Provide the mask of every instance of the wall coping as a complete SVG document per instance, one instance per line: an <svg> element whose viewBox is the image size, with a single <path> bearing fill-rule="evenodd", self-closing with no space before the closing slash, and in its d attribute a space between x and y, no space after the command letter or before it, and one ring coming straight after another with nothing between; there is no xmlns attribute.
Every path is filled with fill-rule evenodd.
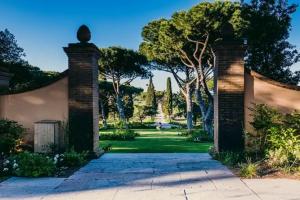
<svg viewBox="0 0 300 200"><path fill-rule="evenodd" d="M16 92L12 91L7 91L0 94L0 96L9 95L20 94L33 91L39 89L50 86L51 85L64 78L67 77L69 69L68 71L68 69L66 70L61 73L56 77L52 80L44 83L38 86L32 88L28 88L27 90Z"/></svg>
<svg viewBox="0 0 300 200"><path fill-rule="evenodd" d="M269 83L273 85L288 89L299 91L300 91L300 86L292 85L279 82L264 76L252 70L246 69L245 72L254 77Z"/></svg>

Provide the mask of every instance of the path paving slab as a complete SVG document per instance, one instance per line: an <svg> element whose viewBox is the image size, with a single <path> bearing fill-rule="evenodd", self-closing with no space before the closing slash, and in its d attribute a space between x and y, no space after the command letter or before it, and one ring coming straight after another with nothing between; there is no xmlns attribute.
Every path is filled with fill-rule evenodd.
<svg viewBox="0 0 300 200"><path fill-rule="evenodd" d="M14 177L0 183L0 200L19 200L23 199L42 200L77 200L81 199L86 200L172 200L199 200L203 199L216 200L300 200L300 181L283 179L260 179L242 180L234 175L231 171L217 161L211 159L210 154L200 153L140 153L120 154L108 153L99 158L92 161L68 178L42 178L34 179Z"/></svg>

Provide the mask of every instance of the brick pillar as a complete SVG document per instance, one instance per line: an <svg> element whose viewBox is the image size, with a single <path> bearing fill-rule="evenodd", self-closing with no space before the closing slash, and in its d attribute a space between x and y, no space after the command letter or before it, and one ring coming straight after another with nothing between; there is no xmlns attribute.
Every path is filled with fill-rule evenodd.
<svg viewBox="0 0 300 200"><path fill-rule="evenodd" d="M99 49L92 43L87 43L90 39L90 34L89 29L85 26L81 26L78 31L77 36L80 42L81 43L73 43L64 48L69 60L68 62L69 68L68 77L69 81L68 85L69 89L69 146L74 148L77 151L89 151L95 155L99 154L99 132L98 122L99 118L98 97L98 69Z"/></svg>
<svg viewBox="0 0 300 200"><path fill-rule="evenodd" d="M231 25L224 27L223 34L223 41L218 44L215 48L216 54L215 83L214 108L214 135L215 147L217 151L242 151L244 148L244 139L243 134L244 130L244 75L245 71L244 66L244 58L245 48L242 41L237 41L233 39L233 29Z"/></svg>

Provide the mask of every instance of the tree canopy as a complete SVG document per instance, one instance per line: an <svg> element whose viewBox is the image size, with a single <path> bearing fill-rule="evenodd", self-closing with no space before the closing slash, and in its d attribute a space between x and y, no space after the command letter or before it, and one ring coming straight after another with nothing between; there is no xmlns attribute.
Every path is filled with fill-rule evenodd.
<svg viewBox="0 0 300 200"><path fill-rule="evenodd" d="M11 33L10 33L8 29L3 30L5 31L0 31L0 62L9 63L20 63L25 55L24 50L20 47L18 45L14 35Z"/></svg>
<svg viewBox="0 0 300 200"><path fill-rule="evenodd" d="M140 51L147 56L147 57L158 70L168 71L172 73L179 87L186 98L187 106L188 129L190 129L192 114L192 109L191 90L192 84L195 84L195 90L197 98L204 120L209 127L209 131L212 132L213 97L209 90L207 83L212 77L215 64L215 56L213 46L218 40L222 39L221 29L230 22L233 26L236 39L242 37L244 33L243 31L247 25L246 21L242 18L241 5L235 1L235 3L227 1L224 2L218 1L214 3L204 2L197 5L186 11L177 12L172 15L171 19L163 19L152 21L145 26L142 33L143 41L140 46ZM203 98L203 94L207 96L209 101L206 103ZM183 79L179 76L180 72L184 72L185 78Z"/></svg>
<svg viewBox="0 0 300 200"><path fill-rule="evenodd" d="M287 0L251 0L251 4L244 4L244 8L243 17L249 22L249 26L247 28L246 33L248 40L248 44L246 64L247 67L274 80L286 83L297 85L300 80L300 71L293 73L290 68L295 63L299 61L299 53L295 47L288 40L291 27L292 14L296 11L297 5L293 4L289 5Z"/></svg>
<svg viewBox="0 0 300 200"><path fill-rule="evenodd" d="M100 51L99 67L100 75L106 79L111 81L113 88L120 119L125 125L126 118L124 108L123 95L121 89L121 85L129 85L135 78L140 77L145 78L148 76L147 65L147 60L145 56L137 52L132 50L119 47L111 47L107 48L101 48Z"/></svg>

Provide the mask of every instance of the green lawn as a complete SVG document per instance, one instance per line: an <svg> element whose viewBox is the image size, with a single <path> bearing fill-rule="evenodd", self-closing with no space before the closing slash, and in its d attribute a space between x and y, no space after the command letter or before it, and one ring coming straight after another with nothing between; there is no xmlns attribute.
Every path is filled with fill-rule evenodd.
<svg viewBox="0 0 300 200"><path fill-rule="evenodd" d="M210 143L198 143L190 142L186 141L186 137L178 135L178 130L174 130L172 129L168 130L160 131L153 129L148 130L146 129L138 129L134 130L141 135L133 141L114 141L108 140L100 141L100 146L105 146L109 144L113 145L112 146L112 150L109 152L122 153L168 153L191 152L208 152L208 149L213 145ZM104 132L109 132L108 130Z"/></svg>

